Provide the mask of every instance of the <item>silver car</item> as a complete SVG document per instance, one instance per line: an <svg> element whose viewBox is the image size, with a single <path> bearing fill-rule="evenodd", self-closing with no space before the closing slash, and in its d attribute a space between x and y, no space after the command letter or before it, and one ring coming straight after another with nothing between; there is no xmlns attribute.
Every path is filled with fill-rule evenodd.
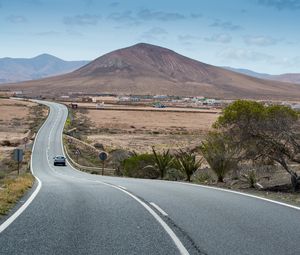
<svg viewBox="0 0 300 255"><path fill-rule="evenodd" d="M54 166L63 165L61 166L66 166L66 158L63 156L57 156L53 158L54 160Z"/></svg>

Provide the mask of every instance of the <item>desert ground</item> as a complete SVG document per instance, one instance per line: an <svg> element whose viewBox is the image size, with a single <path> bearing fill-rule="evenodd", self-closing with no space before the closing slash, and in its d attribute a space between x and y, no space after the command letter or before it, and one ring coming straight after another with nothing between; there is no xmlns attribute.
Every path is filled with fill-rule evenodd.
<svg viewBox="0 0 300 255"><path fill-rule="evenodd" d="M199 145L204 134L210 130L212 125L220 115L218 110L215 113L197 110L189 112L174 112L166 110L162 111L129 111L126 108L126 111L118 110L89 110L83 115L91 121L91 134L86 138L92 143L100 143L109 149L116 149L120 148L140 152L149 152L154 145L157 149L164 149L191 148Z"/></svg>
<svg viewBox="0 0 300 255"><path fill-rule="evenodd" d="M28 143L30 143L30 140L36 131L35 129L38 128L40 121L48 114L45 111L45 109L32 102L9 99L0 98L0 165L0 175L4 175L6 173L11 171L11 168L9 166L9 161L11 161L12 151L17 147L24 148L24 138L27 137L28 139Z"/></svg>
<svg viewBox="0 0 300 255"><path fill-rule="evenodd" d="M14 141L19 140L27 136L27 132L29 131L30 122L29 118L30 114L30 107L37 105L31 102L14 100L10 99L0 99L0 143L1 143L5 140ZM0 148L3 149L3 145Z"/></svg>

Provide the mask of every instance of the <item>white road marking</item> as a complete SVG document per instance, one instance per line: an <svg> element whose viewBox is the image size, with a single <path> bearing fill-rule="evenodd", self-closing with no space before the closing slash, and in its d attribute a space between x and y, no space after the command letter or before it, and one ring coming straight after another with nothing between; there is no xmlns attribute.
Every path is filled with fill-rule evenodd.
<svg viewBox="0 0 300 255"><path fill-rule="evenodd" d="M117 186L103 182L99 181L96 182L98 182L111 187L119 190L131 197L144 207L157 221L160 224L170 237L176 246L179 251L181 255L189 255L189 253L180 240L173 231L165 222L154 210L141 200L139 198L125 190L124 190Z"/></svg>
<svg viewBox="0 0 300 255"><path fill-rule="evenodd" d="M163 215L166 216L168 216L168 214L166 212L153 202L151 202L149 203Z"/></svg>
<svg viewBox="0 0 300 255"><path fill-rule="evenodd" d="M117 186L122 189L127 190L127 188L123 186L119 185Z"/></svg>
<svg viewBox="0 0 300 255"><path fill-rule="evenodd" d="M232 193L244 196L261 200L265 201L279 205L287 207L298 210L300 210L300 207L296 206L295 206L281 202L265 198L254 195L241 192L230 190L225 189L216 187L202 185L189 183L179 182L173 182L172 180L172 183L194 186L203 188L208 189L216 190L224 192Z"/></svg>

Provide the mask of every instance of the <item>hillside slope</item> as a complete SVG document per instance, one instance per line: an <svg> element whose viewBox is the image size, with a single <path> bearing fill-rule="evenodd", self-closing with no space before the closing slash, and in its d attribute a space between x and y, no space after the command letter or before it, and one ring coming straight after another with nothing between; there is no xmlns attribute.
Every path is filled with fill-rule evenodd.
<svg viewBox="0 0 300 255"><path fill-rule="evenodd" d="M114 51L104 55L75 71L71 73L49 78L17 84L12 84L5 87L12 89L22 89L27 93L33 95L60 95L72 92L95 93L138 94L162 94L188 96L198 95L223 98L254 98L261 99L270 98L274 99L289 98L294 99L300 96L300 85L258 79L210 65L188 58L168 49L144 43L141 43L130 47Z"/></svg>
<svg viewBox="0 0 300 255"><path fill-rule="evenodd" d="M56 75L67 73L75 70L88 63L88 61L65 61L63 60L48 54L43 54L33 58L0 58L0 83L21 82L19 81L33 80Z"/></svg>

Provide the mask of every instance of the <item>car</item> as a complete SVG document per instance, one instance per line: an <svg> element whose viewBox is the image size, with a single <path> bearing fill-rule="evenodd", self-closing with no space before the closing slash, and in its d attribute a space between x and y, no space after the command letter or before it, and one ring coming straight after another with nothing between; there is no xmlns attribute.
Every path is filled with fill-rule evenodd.
<svg viewBox="0 0 300 255"><path fill-rule="evenodd" d="M54 166L63 165L61 166L66 166L66 158L63 156L56 156L52 159L54 159Z"/></svg>

